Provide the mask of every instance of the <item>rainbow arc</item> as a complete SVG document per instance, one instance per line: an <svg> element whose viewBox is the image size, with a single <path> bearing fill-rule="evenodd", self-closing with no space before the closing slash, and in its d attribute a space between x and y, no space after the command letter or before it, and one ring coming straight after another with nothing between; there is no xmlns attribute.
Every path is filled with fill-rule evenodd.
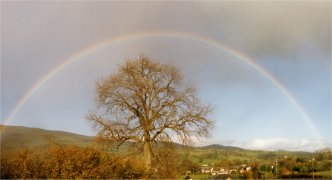
<svg viewBox="0 0 332 180"><path fill-rule="evenodd" d="M319 133L315 127L311 119L304 109L292 93L276 78L266 69L257 63L252 59L240 52L232 48L225 45L220 42L207 37L194 34L178 32L167 31L165 32L148 32L128 34L115 37L95 44L89 47L83 49L65 60L55 67L47 74L33 85L31 89L22 97L14 107L3 123L3 124L7 124L13 119L16 114L38 89L42 86L49 80L62 70L69 66L73 63L80 60L85 56L92 53L98 49L124 42L141 39L150 38L174 38L193 41L215 48L234 57L241 62L247 65L253 69L273 84L290 102L301 113L302 117L318 138L321 137Z"/></svg>

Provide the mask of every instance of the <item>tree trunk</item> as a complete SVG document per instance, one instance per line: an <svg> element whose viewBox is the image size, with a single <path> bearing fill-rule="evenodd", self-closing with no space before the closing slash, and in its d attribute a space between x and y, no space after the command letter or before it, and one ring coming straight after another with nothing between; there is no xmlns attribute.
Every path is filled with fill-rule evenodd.
<svg viewBox="0 0 332 180"><path fill-rule="evenodd" d="M145 131L144 134L144 140L145 138L144 146L144 150L145 162L146 170L149 171L151 170L152 153L151 144L150 135L148 131Z"/></svg>
<svg viewBox="0 0 332 180"><path fill-rule="evenodd" d="M150 171L151 169L152 153L151 147L151 143L150 141L146 141L144 145L144 150L145 162L146 170Z"/></svg>

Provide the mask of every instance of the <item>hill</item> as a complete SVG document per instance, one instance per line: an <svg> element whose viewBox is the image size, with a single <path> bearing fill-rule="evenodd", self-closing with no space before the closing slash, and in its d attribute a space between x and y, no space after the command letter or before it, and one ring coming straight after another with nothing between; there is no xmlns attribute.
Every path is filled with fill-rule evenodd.
<svg viewBox="0 0 332 180"><path fill-rule="evenodd" d="M46 130L38 128L34 128L19 126L6 126L0 125L0 129L1 135L0 134L1 142L1 148L2 152L16 149L24 147L33 148L47 145L51 143L63 144L86 145L90 144L94 141L94 137L86 136L67 132L61 131L56 131Z"/></svg>

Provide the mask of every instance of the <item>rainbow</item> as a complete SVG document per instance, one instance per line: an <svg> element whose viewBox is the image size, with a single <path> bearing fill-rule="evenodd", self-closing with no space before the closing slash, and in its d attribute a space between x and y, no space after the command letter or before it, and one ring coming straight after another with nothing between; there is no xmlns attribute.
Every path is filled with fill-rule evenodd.
<svg viewBox="0 0 332 180"><path fill-rule="evenodd" d="M10 121L20 109L38 89L54 76L62 70L74 62L79 61L83 57L95 51L96 50L107 46L114 45L128 41L147 38L157 37L175 38L194 41L210 46L227 53L255 70L262 75L268 80L281 92L285 95L294 106L301 114L306 122L313 131L317 137L321 137L313 124L311 119L295 97L290 93L280 81L273 76L265 69L250 58L246 56L240 52L233 49L225 45L220 42L204 36L194 34L177 32L167 31L165 32L148 32L128 34L123 35L100 42L84 49L73 55L55 67L45 76L35 83L32 87L18 102L14 107L3 123L4 124L8 124Z"/></svg>

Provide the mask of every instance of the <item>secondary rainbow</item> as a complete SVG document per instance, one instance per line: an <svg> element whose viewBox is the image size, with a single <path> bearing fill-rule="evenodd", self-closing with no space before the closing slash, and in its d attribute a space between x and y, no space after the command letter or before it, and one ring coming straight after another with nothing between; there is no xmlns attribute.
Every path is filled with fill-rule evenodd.
<svg viewBox="0 0 332 180"><path fill-rule="evenodd" d="M262 75L268 80L280 91L285 95L294 106L301 114L306 122L313 131L318 139L320 136L318 132L312 122L309 116L299 103L295 97L290 93L280 81L273 76L265 69L250 58L246 56L240 52L233 49L225 45L220 42L207 37L195 34L169 31L164 32L148 32L128 34L123 35L103 41L81 50L77 53L65 60L61 63L55 67L46 75L34 84L30 90L22 97L10 113L3 123L4 124L8 124L9 122L15 115L19 110L29 99L34 93L50 79L63 69L65 68L74 62L78 61L87 54L91 53L100 48L128 41L147 38L158 37L178 38L179 39L195 41L206 45L211 46L231 55L255 70Z"/></svg>

